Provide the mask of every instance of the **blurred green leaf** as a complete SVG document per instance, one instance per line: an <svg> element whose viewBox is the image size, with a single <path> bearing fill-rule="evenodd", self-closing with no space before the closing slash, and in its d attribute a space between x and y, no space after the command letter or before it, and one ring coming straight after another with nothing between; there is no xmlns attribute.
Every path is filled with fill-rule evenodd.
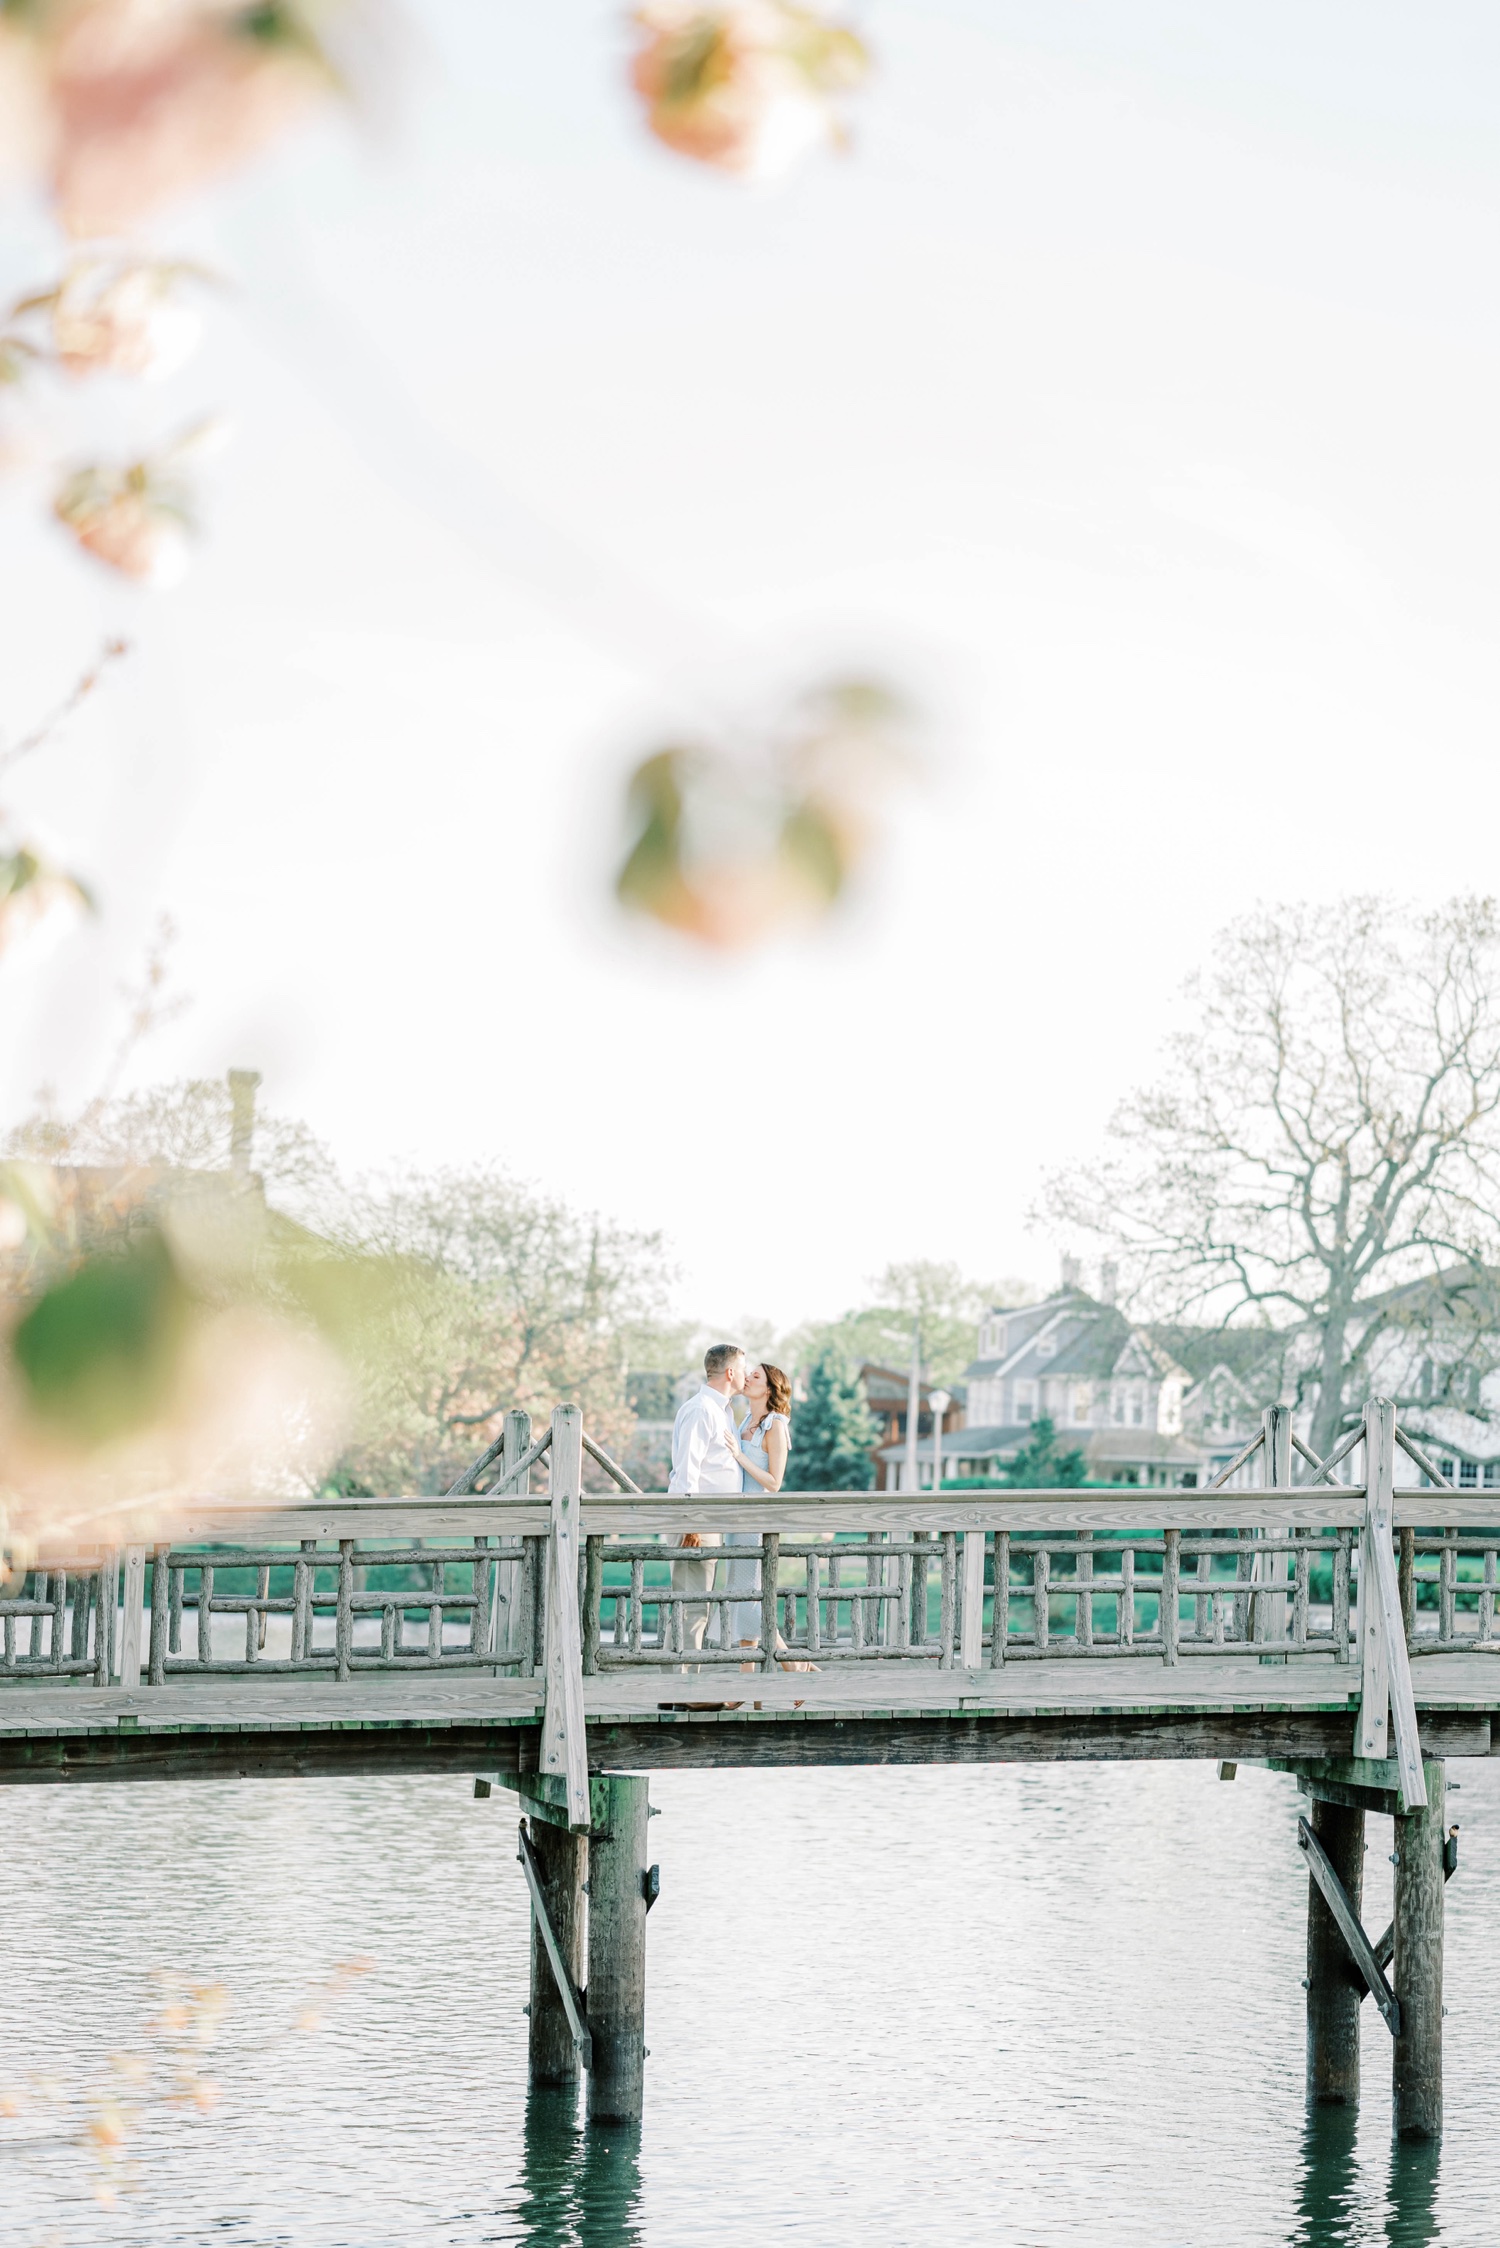
<svg viewBox="0 0 1500 2248"><path fill-rule="evenodd" d="M171 1387L194 1304L159 1229L153 1226L134 1231L124 1242L92 1256L41 1294L17 1325L11 1339L11 1355L25 1395L37 1418L75 1439L97 1444L142 1427L159 1411Z"/></svg>

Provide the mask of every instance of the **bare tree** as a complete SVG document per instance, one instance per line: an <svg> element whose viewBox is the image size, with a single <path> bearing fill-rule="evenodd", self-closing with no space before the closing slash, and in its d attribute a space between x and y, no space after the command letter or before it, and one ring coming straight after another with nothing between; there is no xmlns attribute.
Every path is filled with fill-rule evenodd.
<svg viewBox="0 0 1500 2248"><path fill-rule="evenodd" d="M488 1166L385 1180L352 1195L343 1241L395 1276L378 1349L357 1367L359 1395L355 1425L338 1472L371 1488L444 1489L498 1433L504 1410L517 1406L543 1415L565 1398L582 1405L590 1431L607 1444L625 1447L634 1421L624 1393L628 1342L633 1331L661 1313L669 1271L660 1236L637 1234L582 1216Z"/></svg>
<svg viewBox="0 0 1500 2248"><path fill-rule="evenodd" d="M1111 1123L1112 1151L1096 1165L1052 1178L1043 1205L1052 1222L1092 1232L1120 1255L1132 1307L1150 1316L1265 1327L1289 1345L1281 1356L1300 1394L1313 1400L1312 1444L1323 1453L1376 1370L1414 1362L1413 1337L1425 1331L1448 1363L1463 1358L1476 1374L1493 1361L1495 1267L1500 1255L1500 1015L1495 901L1465 897L1421 913L1369 896L1329 905L1264 908L1230 925L1217 940L1210 967L1186 987L1195 1019L1171 1040L1162 1079L1127 1098Z"/></svg>

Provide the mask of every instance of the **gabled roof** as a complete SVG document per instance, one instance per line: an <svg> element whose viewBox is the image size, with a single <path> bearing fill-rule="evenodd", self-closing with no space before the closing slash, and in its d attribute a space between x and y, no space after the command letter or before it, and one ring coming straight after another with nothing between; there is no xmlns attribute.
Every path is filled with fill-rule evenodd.
<svg viewBox="0 0 1500 2248"><path fill-rule="evenodd" d="M1196 1382L1221 1366L1253 1387L1257 1396L1262 1392L1256 1378L1261 1372L1278 1388L1282 1356L1291 1330L1256 1327L1194 1326L1185 1324L1155 1322L1146 1331Z"/></svg>
<svg viewBox="0 0 1500 2248"><path fill-rule="evenodd" d="M966 1380L996 1379L1016 1375L1028 1378L1047 1374L1100 1381L1122 1373L1159 1379L1183 1371L1146 1328L1134 1326L1117 1307L1096 1301L1080 1290L1067 1290L1046 1302L1015 1313L996 1310L989 1317L1005 1317L1009 1323L1025 1318L1027 1330L1018 1338L1006 1337L1013 1344L1006 1357L977 1360L966 1369Z"/></svg>

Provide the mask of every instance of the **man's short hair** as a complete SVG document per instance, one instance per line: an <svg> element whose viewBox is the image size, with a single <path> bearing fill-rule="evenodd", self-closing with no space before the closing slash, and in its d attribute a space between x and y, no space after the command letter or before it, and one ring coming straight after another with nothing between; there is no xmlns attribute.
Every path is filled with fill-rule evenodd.
<svg viewBox="0 0 1500 2248"><path fill-rule="evenodd" d="M705 1376L711 1379L725 1371L735 1358L745 1356L742 1346L726 1342L713 1345L706 1351L703 1364Z"/></svg>

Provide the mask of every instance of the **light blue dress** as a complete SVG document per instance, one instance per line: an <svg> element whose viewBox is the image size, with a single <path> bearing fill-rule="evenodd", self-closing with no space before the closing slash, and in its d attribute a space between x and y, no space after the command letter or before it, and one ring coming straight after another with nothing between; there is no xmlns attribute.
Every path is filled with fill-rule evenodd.
<svg viewBox="0 0 1500 2248"><path fill-rule="evenodd" d="M726 1589L731 1593L752 1595L752 1599L736 1601L727 1611L729 1644L759 1641L761 1623L760 1564L758 1559L728 1562ZM771 1422L779 1422L790 1440L790 1424L787 1414L768 1414L753 1429L746 1427L737 1437L741 1452L765 1472L771 1471L765 1435ZM723 1539L726 1546L759 1544L759 1532L728 1532ZM742 1467L741 1478L743 1492L753 1495L765 1489Z"/></svg>

